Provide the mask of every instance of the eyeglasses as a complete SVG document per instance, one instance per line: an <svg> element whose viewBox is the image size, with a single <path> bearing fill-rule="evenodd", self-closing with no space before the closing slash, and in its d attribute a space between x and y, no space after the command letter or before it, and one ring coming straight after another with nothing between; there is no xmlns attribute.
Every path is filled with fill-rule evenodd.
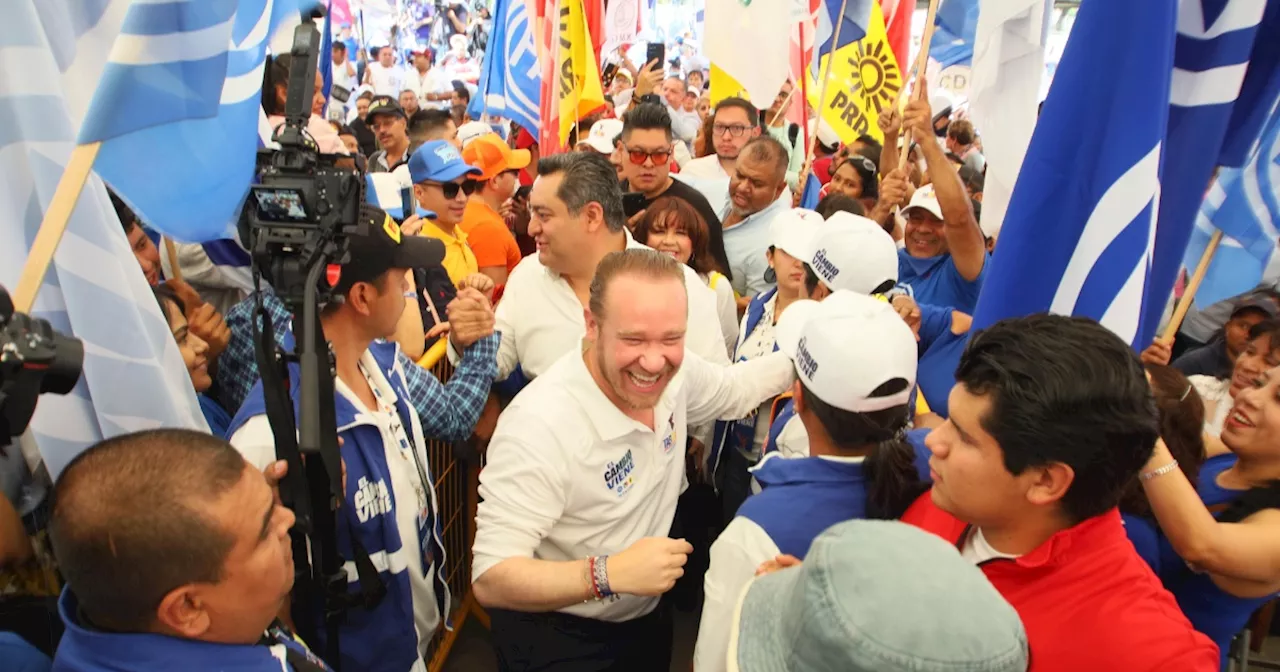
<svg viewBox="0 0 1280 672"><path fill-rule="evenodd" d="M637 165L643 165L647 159L652 158L654 165L661 165L667 163L671 155L671 151L667 149L652 151L647 151L643 149L631 148L625 148L631 163Z"/></svg>
<svg viewBox="0 0 1280 672"><path fill-rule="evenodd" d="M444 183L428 181L426 184L439 187L444 197L449 200L456 199L460 190L465 196L470 196L474 191L476 187L475 181L468 179L461 183L452 182Z"/></svg>
<svg viewBox="0 0 1280 672"><path fill-rule="evenodd" d="M731 137L737 138L742 136L751 126L737 124L733 125L715 124L711 127L713 132L716 136L721 136L728 131Z"/></svg>

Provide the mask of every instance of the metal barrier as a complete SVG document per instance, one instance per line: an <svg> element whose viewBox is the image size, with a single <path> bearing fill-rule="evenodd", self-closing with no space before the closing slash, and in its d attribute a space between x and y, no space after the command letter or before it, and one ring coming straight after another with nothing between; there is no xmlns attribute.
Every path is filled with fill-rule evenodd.
<svg viewBox="0 0 1280 672"><path fill-rule="evenodd" d="M441 628L433 639L428 651L429 672L440 672L457 637L468 617L475 615L483 622L487 620L475 602L471 590L470 569L477 496L479 464L458 460L451 443L434 440L427 440L427 452L430 466L432 470L439 509L438 514L442 524L442 538L446 554L444 573L453 598L452 632ZM455 370L446 357L447 340L442 338L430 348L417 363L428 369L443 383L448 381Z"/></svg>

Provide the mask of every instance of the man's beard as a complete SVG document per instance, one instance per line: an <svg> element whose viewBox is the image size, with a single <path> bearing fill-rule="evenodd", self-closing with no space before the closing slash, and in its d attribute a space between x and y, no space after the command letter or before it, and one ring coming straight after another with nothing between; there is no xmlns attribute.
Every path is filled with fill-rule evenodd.
<svg viewBox="0 0 1280 672"><path fill-rule="evenodd" d="M648 410L654 408L663 391L665 391L665 384L651 400L639 400L632 394L627 391L625 377L628 375L624 369L615 369L607 366L603 350L597 347L596 349L597 365L606 381L612 389L615 397L627 408L623 410ZM666 365L659 375L660 380L672 373L670 365Z"/></svg>

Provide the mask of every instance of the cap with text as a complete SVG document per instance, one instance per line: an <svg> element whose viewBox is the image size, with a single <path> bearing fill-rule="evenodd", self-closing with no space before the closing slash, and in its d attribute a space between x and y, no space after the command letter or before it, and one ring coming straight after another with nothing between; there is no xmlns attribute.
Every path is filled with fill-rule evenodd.
<svg viewBox="0 0 1280 672"><path fill-rule="evenodd" d="M624 124L620 119L600 119L593 124L587 137L583 142L601 154L611 154L615 149L614 139L622 132Z"/></svg>
<svg viewBox="0 0 1280 672"><path fill-rule="evenodd" d="M917 342L911 329L887 301L844 290L833 293L821 302L802 300L789 305L777 325L778 348L792 358L798 377L809 391L827 404L848 412L873 412L908 404L916 379L918 356ZM874 391L893 379L904 379L907 384L901 391L889 395L873 396Z"/></svg>
<svg viewBox="0 0 1280 672"><path fill-rule="evenodd" d="M527 150L513 150L494 132L475 138L463 148L462 156L466 163L480 170L479 180L489 180L508 170L516 170L526 168L531 160L531 153Z"/></svg>
<svg viewBox="0 0 1280 672"><path fill-rule="evenodd" d="M897 246L891 235L871 219L846 212L836 212L818 229L812 244L812 254L804 259L824 285L832 291L847 290L863 295L887 290L898 282L898 255Z"/></svg>
<svg viewBox="0 0 1280 672"><path fill-rule="evenodd" d="M444 140L435 140L423 144L411 156L408 162L410 177L414 185L429 181L442 183L451 182L467 175L478 176L482 171L466 163L461 155L452 144Z"/></svg>
<svg viewBox="0 0 1280 672"><path fill-rule="evenodd" d="M356 282L373 282L391 269L413 269L430 267L441 263L446 252L442 241L432 238L403 234L398 226L385 211L375 206L365 204L360 207L356 229L348 235L348 261L341 266L341 273L335 288L337 294L345 294Z"/></svg>
<svg viewBox="0 0 1280 672"><path fill-rule="evenodd" d="M769 229L771 245L797 259L804 260L811 257L813 250L812 245L819 230L824 224L822 216L811 210L800 208L794 208L779 213L771 220Z"/></svg>

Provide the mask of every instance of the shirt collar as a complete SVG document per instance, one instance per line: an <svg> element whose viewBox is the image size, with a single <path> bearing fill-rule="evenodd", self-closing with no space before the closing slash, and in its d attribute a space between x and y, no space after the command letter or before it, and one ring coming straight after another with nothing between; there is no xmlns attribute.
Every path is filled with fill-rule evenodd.
<svg viewBox="0 0 1280 672"><path fill-rule="evenodd" d="M775 199L766 207L759 211L748 216L736 225L724 230L724 234L727 235L757 223L762 223L770 218L779 211L783 209L784 203L783 199ZM732 205L730 202L721 213L721 220L726 219L732 212Z"/></svg>
<svg viewBox="0 0 1280 672"><path fill-rule="evenodd" d="M633 432L649 432L666 431L670 416L670 402L674 378L668 384L654 409L654 430L627 416L608 398L592 376L585 362L583 351L587 344L584 339L571 357L571 364L567 390L582 406L589 422L601 439L606 441L618 439Z"/></svg>
<svg viewBox="0 0 1280 672"><path fill-rule="evenodd" d="M1118 509L1114 508L1107 512L1089 519L1056 533L1035 549L1011 561L1019 567L1029 569L1070 564L1071 560L1079 555L1121 542L1127 543L1128 539ZM968 535L967 531L961 537L961 544Z"/></svg>
<svg viewBox="0 0 1280 672"><path fill-rule="evenodd" d="M431 236L439 239L448 244L456 243L465 245L467 242L467 236L460 226L460 224L455 224L452 235L445 231L437 224L431 220L427 220L423 225L423 229L427 229L431 232Z"/></svg>

